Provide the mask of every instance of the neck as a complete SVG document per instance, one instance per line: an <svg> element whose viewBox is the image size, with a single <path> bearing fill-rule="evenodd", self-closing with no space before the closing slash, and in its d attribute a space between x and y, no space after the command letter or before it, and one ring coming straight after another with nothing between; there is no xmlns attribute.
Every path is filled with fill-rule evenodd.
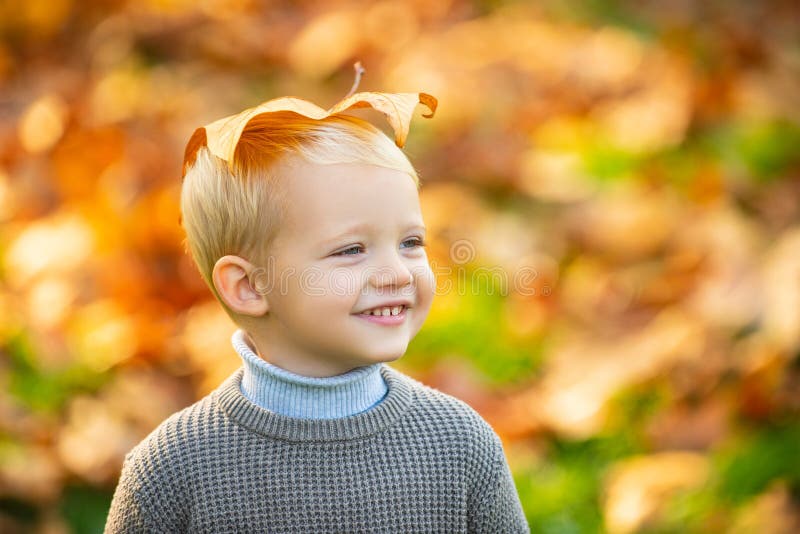
<svg viewBox="0 0 800 534"><path fill-rule="evenodd" d="M350 416L367 410L378 404L389 390L380 372L382 364L378 363L357 368L340 375L322 378L300 375L271 364L258 355L244 330L238 329L231 336L232 345L243 360L244 371L241 383L242 393L252 402L270 411L291 417L310 419L331 419Z"/></svg>

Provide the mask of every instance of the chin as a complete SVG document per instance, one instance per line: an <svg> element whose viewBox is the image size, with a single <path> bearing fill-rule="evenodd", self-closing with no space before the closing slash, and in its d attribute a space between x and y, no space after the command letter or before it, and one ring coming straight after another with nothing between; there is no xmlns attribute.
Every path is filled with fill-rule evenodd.
<svg viewBox="0 0 800 534"><path fill-rule="evenodd" d="M382 360L383 363L387 363L396 361L400 359L404 356L405 352L400 353L392 355Z"/></svg>
<svg viewBox="0 0 800 534"><path fill-rule="evenodd" d="M374 363L388 363L396 361L403 357L406 351L402 350L403 351L392 351L384 353L373 353L369 359Z"/></svg>

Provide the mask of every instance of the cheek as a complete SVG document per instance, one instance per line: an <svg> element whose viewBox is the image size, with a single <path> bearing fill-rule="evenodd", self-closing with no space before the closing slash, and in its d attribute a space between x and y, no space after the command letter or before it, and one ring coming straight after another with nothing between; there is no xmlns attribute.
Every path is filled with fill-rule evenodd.
<svg viewBox="0 0 800 534"><path fill-rule="evenodd" d="M294 272L289 280L290 292L306 301L312 301L319 305L323 305L330 299L341 298L349 289L346 274L340 271L327 269L316 266L307 266L301 270Z"/></svg>
<svg viewBox="0 0 800 534"><path fill-rule="evenodd" d="M275 311L286 316L309 317L317 317L327 309L331 309L348 302L346 295L352 285L347 274L340 270L336 272L315 266L307 266L302 268L292 267L283 267L277 276L272 280L271 290L268 294Z"/></svg>
<svg viewBox="0 0 800 534"><path fill-rule="evenodd" d="M305 276L299 277L296 291L302 300L301 313L314 314L318 317L322 313L328 313L331 318L337 316L344 311L349 312L352 308L354 299L359 290L359 285L358 273L348 268L336 268L328 269L315 268L308 269Z"/></svg>
<svg viewBox="0 0 800 534"><path fill-rule="evenodd" d="M331 298L344 299L352 298L358 291L361 286L361 274L351 269L343 268L335 268L327 273L321 283L325 285L330 293Z"/></svg>
<svg viewBox="0 0 800 534"><path fill-rule="evenodd" d="M427 262L423 264L414 267L413 272L417 290L417 294L418 306L426 311L431 306L435 291L435 276Z"/></svg>

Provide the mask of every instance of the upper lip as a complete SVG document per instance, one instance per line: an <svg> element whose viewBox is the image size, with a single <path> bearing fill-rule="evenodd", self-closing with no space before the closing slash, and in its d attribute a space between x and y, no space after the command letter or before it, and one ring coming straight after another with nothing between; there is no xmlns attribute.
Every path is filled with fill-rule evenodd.
<svg viewBox="0 0 800 534"><path fill-rule="evenodd" d="M362 309L359 313L364 313L364 312L378 308L383 308L388 307L390 308L398 306L405 306L406 308L410 308L412 303L410 299L398 299L389 301Z"/></svg>

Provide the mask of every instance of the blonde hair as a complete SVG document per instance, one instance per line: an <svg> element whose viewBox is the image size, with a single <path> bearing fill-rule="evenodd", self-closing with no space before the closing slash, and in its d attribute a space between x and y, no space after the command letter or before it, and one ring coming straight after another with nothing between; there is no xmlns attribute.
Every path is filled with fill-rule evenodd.
<svg viewBox="0 0 800 534"><path fill-rule="evenodd" d="M223 160L214 156L205 145L198 149L194 160L186 163L180 200L181 223L186 233L184 248L192 257L207 285L230 317L236 322L238 314L229 309L220 296L212 280L213 269L218 259L226 255L238 255L259 266L265 263L269 249L277 234L286 211L282 181L292 178L281 174L281 163L288 158L297 157L314 164L358 163L381 166L408 174L419 189L418 174L402 150L380 130L368 122L354 116L336 115L318 121L292 112L276 112L255 117L248 124L242 134L234 156L232 168ZM196 139L199 129L192 138L190 146Z"/></svg>

